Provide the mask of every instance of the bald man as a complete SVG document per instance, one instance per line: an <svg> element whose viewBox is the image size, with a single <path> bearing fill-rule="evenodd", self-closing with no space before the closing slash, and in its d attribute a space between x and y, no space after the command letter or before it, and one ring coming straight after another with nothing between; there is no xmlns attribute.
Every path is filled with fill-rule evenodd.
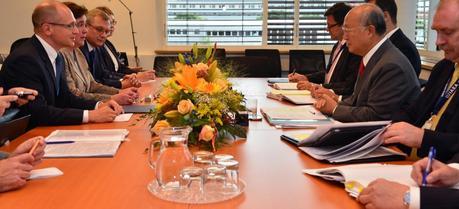
<svg viewBox="0 0 459 209"><path fill-rule="evenodd" d="M344 122L352 122L386 120L390 120L394 112L398 111L401 107L409 105L419 95L420 91L419 83L412 67L407 58L385 37L386 27L383 12L376 6L372 4L366 4L353 8L347 15L343 24L344 38L346 40L350 52L359 55L363 57L359 69L357 81L354 90L353 94L349 97L339 102L337 100L338 96L334 95L324 94L320 95L315 105L317 109L324 113L332 116L336 120Z"/></svg>
<svg viewBox="0 0 459 209"><path fill-rule="evenodd" d="M59 51L63 47L73 47L75 36L78 32L72 12L62 3L55 1L46 1L39 4L34 10L32 16L32 20L35 34L10 54L4 63L0 72L0 85L8 89L18 86L34 89L38 91L38 95L35 100L21 107L21 111L25 114L31 114L30 127L41 125L62 125L79 124L89 122L108 122L113 121L116 116L122 112L122 108L114 101L109 101L105 103L99 103L96 109L96 101L92 101L79 98L72 94L68 89L67 83L65 82L63 58Z"/></svg>

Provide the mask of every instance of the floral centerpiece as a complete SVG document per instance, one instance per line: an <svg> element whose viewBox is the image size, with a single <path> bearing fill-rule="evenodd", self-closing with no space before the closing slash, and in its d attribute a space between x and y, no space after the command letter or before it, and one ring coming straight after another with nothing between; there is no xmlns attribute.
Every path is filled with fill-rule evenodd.
<svg viewBox="0 0 459 209"><path fill-rule="evenodd" d="M155 107L145 116L152 119L151 130L153 133L158 135L160 130L165 127L174 126L180 126L189 125L193 130L189 136L189 144L199 146L214 151L224 143L224 138L229 135L233 136L246 137L245 129L235 123L235 117L238 112L245 109L243 102L244 98L242 94L236 91L231 88L232 84L228 80L226 74L221 71L218 66L218 61L214 59L216 44L213 51L210 46L207 50L205 56L201 55L196 45L193 45L193 54L179 54L179 59L171 70L173 77L163 84L163 88L155 102Z"/></svg>

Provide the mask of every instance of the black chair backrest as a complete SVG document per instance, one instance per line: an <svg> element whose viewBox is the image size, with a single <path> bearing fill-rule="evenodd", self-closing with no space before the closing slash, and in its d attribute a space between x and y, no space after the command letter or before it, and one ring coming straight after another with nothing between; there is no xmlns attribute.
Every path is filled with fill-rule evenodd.
<svg viewBox="0 0 459 209"><path fill-rule="evenodd" d="M18 47L23 43L31 38L29 37L25 37L27 38L21 38L13 42L10 48L10 54Z"/></svg>
<svg viewBox="0 0 459 209"><path fill-rule="evenodd" d="M170 69L174 68L174 64L177 60L178 62L178 56L156 56L154 59L154 64L153 69L156 71L156 75L159 77L166 77L171 76Z"/></svg>
<svg viewBox="0 0 459 209"><path fill-rule="evenodd" d="M279 73L270 63L268 57L260 57L256 56L252 57L248 56L240 56L236 57L227 57L225 61L226 65L230 66L234 72L235 75L239 77L278 77Z"/></svg>
<svg viewBox="0 0 459 209"><path fill-rule="evenodd" d="M268 59L267 61L269 65L273 68L273 77L281 77L282 70L280 56L279 50L275 49L246 49L244 54L248 57L255 57L253 56L261 57L265 57Z"/></svg>
<svg viewBox="0 0 459 209"><path fill-rule="evenodd" d="M122 63L126 66L129 66L128 58L127 57L127 53L125 52L119 52L119 58Z"/></svg>
<svg viewBox="0 0 459 209"><path fill-rule="evenodd" d="M218 60L221 60L226 58L226 50L223 48L217 48L215 52L214 58ZM198 52L200 56L203 56L200 59L204 58L207 51L207 48L198 48ZM193 49L191 49L191 53L193 53ZM212 51L213 53L213 48Z"/></svg>
<svg viewBox="0 0 459 209"><path fill-rule="evenodd" d="M289 53L289 73L293 72L295 68L297 73L305 74L309 74L321 71L325 71L325 55L323 50L290 50Z"/></svg>

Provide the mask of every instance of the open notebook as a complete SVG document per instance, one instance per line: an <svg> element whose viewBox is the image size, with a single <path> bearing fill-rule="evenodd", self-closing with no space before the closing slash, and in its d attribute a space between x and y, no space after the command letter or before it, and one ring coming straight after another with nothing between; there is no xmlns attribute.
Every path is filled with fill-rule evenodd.
<svg viewBox="0 0 459 209"><path fill-rule="evenodd" d="M368 162L380 161L401 160L405 158L406 154L382 146L383 142L380 136L384 131L390 121L381 121L377 122L350 123L342 124L336 124L319 126L311 135L302 135L297 133L281 135L281 139L297 145L299 149L317 160L326 161L330 163L345 163Z"/></svg>
<svg viewBox="0 0 459 209"><path fill-rule="evenodd" d="M298 90L297 85L297 83L274 83L273 86L273 88L280 90Z"/></svg>
<svg viewBox="0 0 459 209"><path fill-rule="evenodd" d="M393 165L372 163L374 164L361 164L332 167L320 169L304 169L303 172L310 175L317 176L330 181L337 181L343 183L347 192L353 197L357 197L363 188L367 187L369 183L379 178L383 178L388 180L393 181L410 186L417 186L416 182L410 177L412 166L410 165ZM459 183L453 187L459 189Z"/></svg>
<svg viewBox="0 0 459 209"><path fill-rule="evenodd" d="M129 132L127 129L101 129L99 130L57 130L52 132L45 140L47 144L45 151L45 157L49 158L66 157L110 157L115 155L121 142L124 141Z"/></svg>

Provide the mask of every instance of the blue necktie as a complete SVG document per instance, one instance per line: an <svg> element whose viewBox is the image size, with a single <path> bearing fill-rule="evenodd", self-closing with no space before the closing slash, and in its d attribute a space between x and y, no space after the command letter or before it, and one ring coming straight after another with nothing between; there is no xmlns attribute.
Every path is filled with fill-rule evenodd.
<svg viewBox="0 0 459 209"><path fill-rule="evenodd" d="M58 53L58 54L55 61L56 69L55 81L56 85L56 94L59 95L60 91L60 80L62 73L64 70L64 61L63 57L61 53Z"/></svg>

